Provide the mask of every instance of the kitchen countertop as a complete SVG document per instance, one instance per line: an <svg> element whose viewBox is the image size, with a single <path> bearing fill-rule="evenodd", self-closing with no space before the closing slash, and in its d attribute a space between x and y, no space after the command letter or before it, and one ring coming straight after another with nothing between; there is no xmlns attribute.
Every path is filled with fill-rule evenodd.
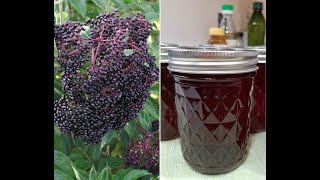
<svg viewBox="0 0 320 180"><path fill-rule="evenodd" d="M197 179L232 180L266 180L266 132L261 132L259 133L251 134L250 141L250 146L247 158L241 166L234 170L228 173L219 175L205 175L198 173L190 168L184 159L181 151L179 138L173 140L167 141L160 141L160 180L172 180L177 179L192 180Z"/></svg>

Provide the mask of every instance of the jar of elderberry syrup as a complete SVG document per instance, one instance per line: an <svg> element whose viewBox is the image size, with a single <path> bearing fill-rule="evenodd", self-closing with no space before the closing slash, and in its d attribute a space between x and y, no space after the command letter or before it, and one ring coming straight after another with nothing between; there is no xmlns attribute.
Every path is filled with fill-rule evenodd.
<svg viewBox="0 0 320 180"><path fill-rule="evenodd" d="M195 171L205 174L218 174L230 172L242 164L246 157L248 149L249 131L250 124L249 115L250 111L254 77L257 69L257 52L246 50L241 51L231 50L221 50L200 48L188 49L177 48L169 50L169 64L168 68L175 80L175 101L178 114L178 125L180 136L180 143L183 156L186 161Z"/></svg>
<svg viewBox="0 0 320 180"><path fill-rule="evenodd" d="M173 77L169 74L169 72L167 68L168 64L168 49L177 48L178 44L161 44L160 47L161 51L160 51L161 73L161 80L160 78L161 84L161 117L160 132L161 130L160 136L160 140L164 141L165 140L171 140L176 138L180 136L179 135L177 123L177 114L174 101L175 96L174 81Z"/></svg>
<svg viewBox="0 0 320 180"><path fill-rule="evenodd" d="M266 62L266 51L265 47L250 47L249 49L258 51L259 55L258 56L258 64L259 68L257 72L257 74L255 78L254 83L253 100L251 113L250 115L251 119L251 123L250 132L256 133L257 132L261 132L265 131L266 123L266 99L265 88L266 80L265 76Z"/></svg>

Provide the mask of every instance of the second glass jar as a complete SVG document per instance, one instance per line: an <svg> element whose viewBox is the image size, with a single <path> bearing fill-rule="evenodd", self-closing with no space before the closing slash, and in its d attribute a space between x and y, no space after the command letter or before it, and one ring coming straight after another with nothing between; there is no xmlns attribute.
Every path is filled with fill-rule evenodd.
<svg viewBox="0 0 320 180"><path fill-rule="evenodd" d="M174 85L174 80L172 76L170 74L167 68L169 59L168 58L168 49L176 48L179 45L173 44L161 44L161 51L160 55L161 61L160 59L161 65L161 111L160 138L161 141L170 140L180 137L179 136L177 121L177 114L174 101L175 92Z"/></svg>

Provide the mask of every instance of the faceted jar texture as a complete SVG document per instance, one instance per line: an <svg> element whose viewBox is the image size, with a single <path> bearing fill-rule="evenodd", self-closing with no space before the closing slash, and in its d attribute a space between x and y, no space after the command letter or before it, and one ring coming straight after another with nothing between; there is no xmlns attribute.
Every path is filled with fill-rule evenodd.
<svg viewBox="0 0 320 180"><path fill-rule="evenodd" d="M175 99L175 91L174 86L175 84L174 79L170 74L167 68L168 64L169 63L161 63L161 128L160 126L161 132L161 140L170 140L179 137L178 127L177 122L177 114L175 106L174 97Z"/></svg>
<svg viewBox="0 0 320 180"><path fill-rule="evenodd" d="M183 156L189 165L195 170L204 174L219 174L231 171L240 166L246 157L248 146L250 122L249 116L251 105L251 101L253 85L253 78L257 72L239 74L219 75L201 75L177 73L173 72L175 80L175 88L176 92L175 99L176 108L178 113L178 124L180 136L180 142Z"/></svg>
<svg viewBox="0 0 320 180"><path fill-rule="evenodd" d="M265 63L260 63L258 64L259 68L257 74L254 81L254 87L252 104L251 119L251 123L250 132L260 132L265 131L266 121L266 110L265 104L266 106L265 95Z"/></svg>

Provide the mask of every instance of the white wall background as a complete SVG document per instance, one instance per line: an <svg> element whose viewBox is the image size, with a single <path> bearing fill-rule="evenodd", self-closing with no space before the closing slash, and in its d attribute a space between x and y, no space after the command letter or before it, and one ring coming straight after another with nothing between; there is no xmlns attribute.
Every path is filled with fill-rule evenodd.
<svg viewBox="0 0 320 180"><path fill-rule="evenodd" d="M234 7L234 14L233 16L237 32L238 31L246 31L246 27L249 19L252 13L252 4L254 0L160 0L160 20L161 24L160 37L162 43L174 43L186 45L195 45L204 44L208 41L209 37L208 30L211 27L218 27L218 14L221 10L222 5L226 3L231 3ZM266 0L259 0L263 2L263 10L264 16L266 19Z"/></svg>

